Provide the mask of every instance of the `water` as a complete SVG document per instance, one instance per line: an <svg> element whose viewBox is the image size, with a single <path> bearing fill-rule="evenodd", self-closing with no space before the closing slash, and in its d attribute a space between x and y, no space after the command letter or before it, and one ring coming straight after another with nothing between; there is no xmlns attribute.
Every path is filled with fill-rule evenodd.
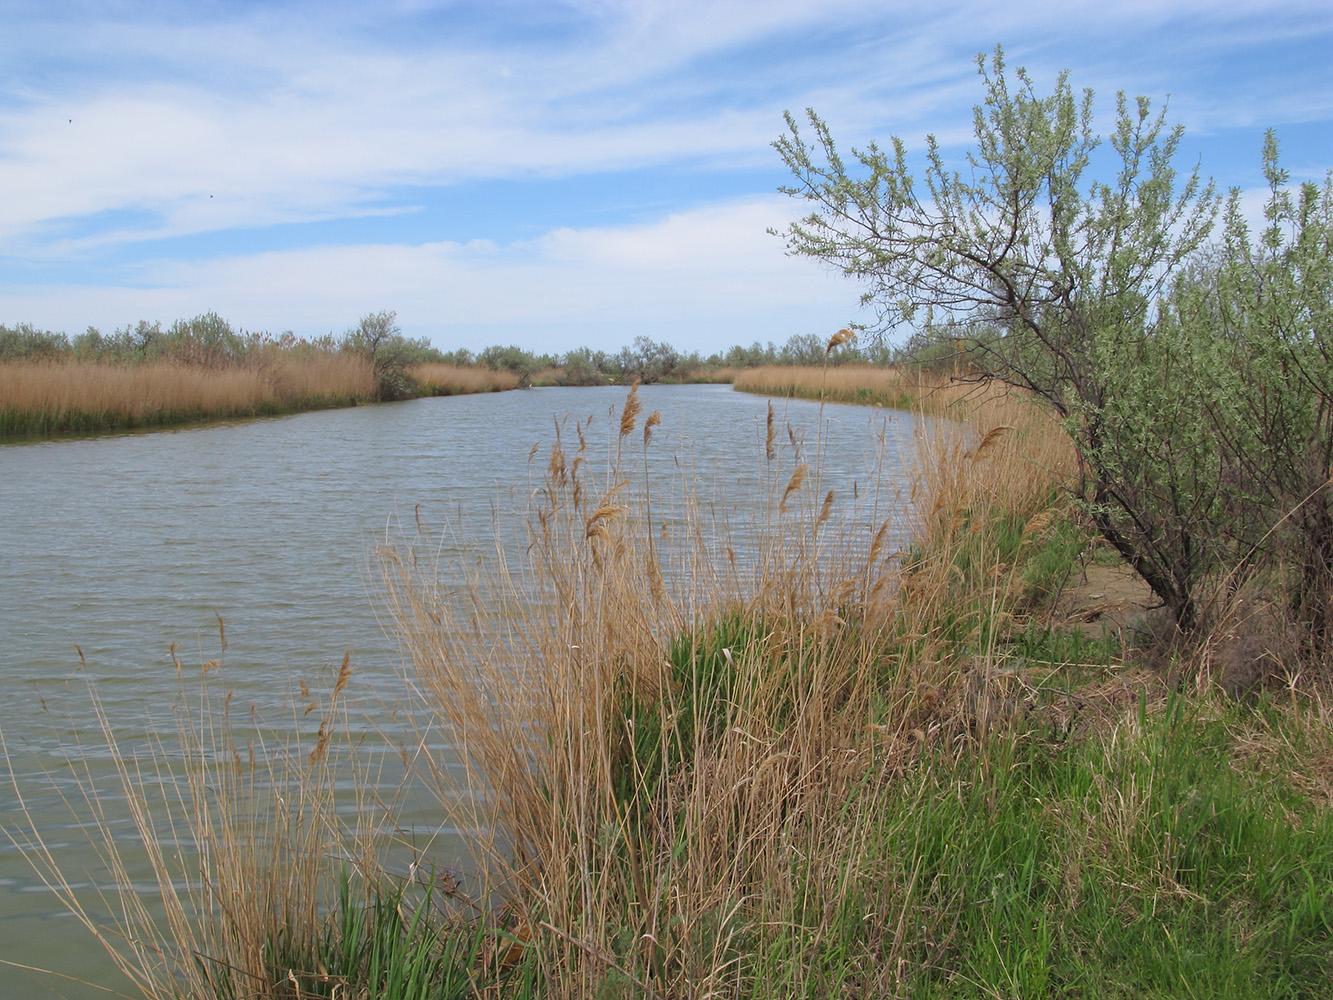
<svg viewBox="0 0 1333 1000"><path fill-rule="evenodd" d="M377 582L375 545L411 534L417 524L448 527L444 551L464 565L489 549L493 519L525 510L553 439L553 418L572 417L564 428L566 450L573 452L573 421L591 417L592 455L614 434L624 388L552 389L427 400L145 434L0 446L0 726L16 781L0 780L0 824L22 839L15 788L22 793L39 832L74 878L106 886L77 815L62 807L58 794L75 792L70 762L89 758L110 776L96 749L98 726L87 692L92 681L120 746L144 747L154 731L171 730L179 688L174 657L189 671L220 657L222 685L268 718L289 716L292 692L301 679L325 685L347 652L355 672L348 696L380 720L365 727L376 730L406 691ZM644 414L662 411L649 453L654 475L675 479L687 467L743 526L760 487L767 401L720 385L642 388ZM911 451L912 418L846 406L826 406L822 433L814 403L777 402L783 442L789 425L807 460L822 445L826 483L844 495L879 486L888 497L905 489L901 462ZM44 968L123 990L125 985L93 940L38 881L7 837L0 837L0 960ZM107 996L105 991L10 968L0 967L0 996ZM502 538L513 559L521 559L522 538ZM875 471L877 434L889 465ZM218 619L225 623L226 651L222 653Z"/></svg>

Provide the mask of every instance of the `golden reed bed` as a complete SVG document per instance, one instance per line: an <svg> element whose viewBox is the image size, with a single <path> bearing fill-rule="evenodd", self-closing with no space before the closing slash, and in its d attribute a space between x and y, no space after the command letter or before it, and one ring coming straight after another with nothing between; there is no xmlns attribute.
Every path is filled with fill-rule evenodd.
<svg viewBox="0 0 1333 1000"><path fill-rule="evenodd" d="M883 365L841 365L834 367L769 365L736 371L733 383L736 390L770 395L853 403L876 404L903 409L923 404L929 409L936 409L931 400L931 392L942 385L937 379Z"/></svg>
<svg viewBox="0 0 1333 1000"><path fill-rule="evenodd" d="M199 419L255 416L323 406L347 405L373 395L374 382L368 361L357 357L322 353L301 357L262 358L247 364L224 368L209 368L168 361L124 365L89 362L11 362L0 364L0 434L20 435L150 427Z"/></svg>
<svg viewBox="0 0 1333 1000"><path fill-rule="evenodd" d="M265 353L228 367L207 367L166 360L129 365L83 361L0 362L0 438L154 427L199 420L258 416L356 404L376 399L376 382L369 359L348 353L315 352L300 354ZM516 388L518 379L511 373L439 364L423 364L409 370L425 395L453 395Z"/></svg>
<svg viewBox="0 0 1333 1000"><path fill-rule="evenodd" d="M519 376L512 372L473 366L459 366L433 362L410 366L408 372L420 384L426 395L454 395L508 390L518 388Z"/></svg>

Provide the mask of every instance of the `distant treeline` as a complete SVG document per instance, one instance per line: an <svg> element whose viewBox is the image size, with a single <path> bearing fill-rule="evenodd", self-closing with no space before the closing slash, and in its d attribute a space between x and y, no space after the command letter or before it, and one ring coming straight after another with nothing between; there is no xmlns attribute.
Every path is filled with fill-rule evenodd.
<svg viewBox="0 0 1333 1000"><path fill-rule="evenodd" d="M728 370L778 365L824 365L829 337L813 334L793 335L783 344L754 342L707 355L683 351L641 335L615 353L583 346L565 353L537 353L515 346L492 346L475 353L466 347L444 352L424 338L410 339L400 332L392 312L370 314L344 334L305 339L288 332L277 334L239 330L212 311L165 328L158 322L143 321L105 334L93 326L73 337L22 323L12 327L0 325L0 361L76 360L126 364L147 361L169 361L214 368L230 367L261 353L356 353L373 357L385 399L407 394L407 386L394 385L397 373L417 365L435 363L465 367L476 366L514 374L522 384L579 385L674 382L728 378ZM853 343L839 346L826 357L830 365L895 363L900 353L878 343L861 347Z"/></svg>
<svg viewBox="0 0 1333 1000"><path fill-rule="evenodd" d="M749 346L736 345L723 352L704 355L696 351L685 353L668 344L641 335L615 353L583 347L563 353L536 354L517 347L489 347L475 355L464 348L443 355L449 363L464 365L473 363L514 372L522 379L540 384L577 385L616 384L729 380L733 370L776 365L823 365L829 337L809 334L791 336L783 346L756 341ZM894 353L882 345L862 350L849 343L836 349L827 357L831 364L892 362Z"/></svg>
<svg viewBox="0 0 1333 1000"><path fill-rule="evenodd" d="M106 335L94 326L71 338L65 333L39 329L24 322L10 328L0 323L0 361L25 360L75 360L124 363L151 361L171 361L210 367L223 367L243 361L255 353L277 349L299 352L363 352L369 330L384 332L382 349L392 348L409 356L406 363L440 361L442 356L425 339L413 340L403 337L393 324L393 313L374 314L363 319L359 325L340 335L328 334L314 339L299 338L290 331L279 334L239 330L212 311L189 319L179 320L165 329L160 322L141 320Z"/></svg>

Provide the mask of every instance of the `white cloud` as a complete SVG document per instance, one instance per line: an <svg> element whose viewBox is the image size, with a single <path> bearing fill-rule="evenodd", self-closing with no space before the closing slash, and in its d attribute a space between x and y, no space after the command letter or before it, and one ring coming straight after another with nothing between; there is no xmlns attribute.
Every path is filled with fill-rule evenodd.
<svg viewBox="0 0 1333 1000"><path fill-rule="evenodd" d="M135 20L59 22L27 32L35 61L75 44L88 70L53 72L46 92L32 90L0 115L0 190L24 193L0 202L0 249L46 252L49 226L102 229L99 213L134 212L140 239L357 214L398 184L451 184L478 178L568 175L700 160L767 166L781 108L814 105L855 142L893 130L916 142L927 129L951 140L966 140L968 109L978 94L969 56L1002 40L1014 44L1013 59L1051 76L1092 45L1086 25L1100 24L1114 59L1089 67L1075 83L1164 93L1182 62L1225 57L1240 24L1251 44L1258 35L1287 36L1300 24L1328 32L1330 16L1314 5L1097 4L1055 5L967 3L934 8L856 0L777 0L715 3L654 1L635 3L571 3L558 37L524 33L525 20L558 19L553 6L514 4L498 6L490 35L465 22L457 8L417 14L418 34L403 41L364 34L371 21L359 8L328 5L315 20L308 11L259 8L223 21L167 23L153 6ZM1270 120L1275 113L1302 121L1328 116L1332 99L1326 87L1253 97L1176 93L1176 106L1203 128ZM131 238L136 232L113 224L113 238Z"/></svg>
<svg viewBox="0 0 1333 1000"><path fill-rule="evenodd" d="M1333 118L1333 96L1322 61L1289 66L1260 80L1245 58L1262 43L1271 54L1333 32L1327 3L1080 2L912 4L879 0L588 0L475 3L402 0L390 9L357 4L216 6L35 4L0 48L0 248L48 285L0 288L0 321L29 320L68 330L151 317L170 319L212 308L247 326L339 331L367 310L397 307L407 327L437 336L468 327L506 336L597 327L620 344L635 330L770 328L775 338L846 322L857 290L813 263L789 260L763 229L793 210L792 202L770 196L781 110L816 106L845 148L898 133L914 147L930 131L955 152L970 139L970 108L980 95L971 56L1003 42L1013 65L1028 65L1041 89L1068 66L1075 86L1097 88L1103 114L1115 89L1172 97L1172 111L1195 132ZM518 226L504 204L484 205L459 243L396 243L390 226L341 235L343 220L411 211L439 188L478 181L564 178L595 193L600 177L686 164L738 191L737 177L755 177L754 196L699 208L706 191L681 196L645 225L594 225L577 209L547 213L549 233L526 243L510 242ZM319 221L319 227L273 229L289 246L310 231L325 245L263 251L270 227ZM176 248L190 260L133 261ZM1321 152L1302 151L1317 173ZM620 219L645 211L629 203Z"/></svg>
<svg viewBox="0 0 1333 1000"><path fill-rule="evenodd" d="M782 240L765 233L766 226L781 227L793 215L790 202L771 196L700 207L634 227L555 230L534 241L498 246L490 242L328 246L179 263L166 260L149 265L133 288L85 287L17 290L5 299L26 319L46 327L71 331L146 318L168 321L212 309L245 328L292 329L308 336L347 328L364 312L394 308L405 331L451 345L480 330L489 342L519 342L535 347L568 349L586 341L610 350L643 333L692 350L757 339L784 341L791 334L834 330L854 315L857 287L817 263L785 257Z"/></svg>

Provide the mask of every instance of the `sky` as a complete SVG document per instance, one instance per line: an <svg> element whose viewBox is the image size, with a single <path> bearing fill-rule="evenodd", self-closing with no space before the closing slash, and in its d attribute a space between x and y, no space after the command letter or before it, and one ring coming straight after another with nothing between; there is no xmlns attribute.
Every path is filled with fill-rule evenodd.
<svg viewBox="0 0 1333 1000"><path fill-rule="evenodd" d="M393 310L404 333L446 350L508 344L555 354L582 346L614 351L641 335L704 355L731 345L831 332L871 316L858 307L860 288L816 260L787 256L779 231L806 207L777 190L789 177L771 143L784 131L783 112L815 108L844 148L900 136L913 152L933 133L949 158L961 159L971 138L971 107L982 97L975 57L1002 44L1009 66L1026 68L1043 91L1067 68L1074 89L1093 88L1100 127L1109 128L1118 90L1168 101L1170 119L1186 127L1179 162L1258 202L1263 132L1275 128L1291 179L1322 181L1333 163L1333 4L1314 2L1119 0L995 3L870 0L423 0L268 2L253 0L0 0L0 322L75 333L216 312L238 328L311 337L345 331L370 312Z"/></svg>

